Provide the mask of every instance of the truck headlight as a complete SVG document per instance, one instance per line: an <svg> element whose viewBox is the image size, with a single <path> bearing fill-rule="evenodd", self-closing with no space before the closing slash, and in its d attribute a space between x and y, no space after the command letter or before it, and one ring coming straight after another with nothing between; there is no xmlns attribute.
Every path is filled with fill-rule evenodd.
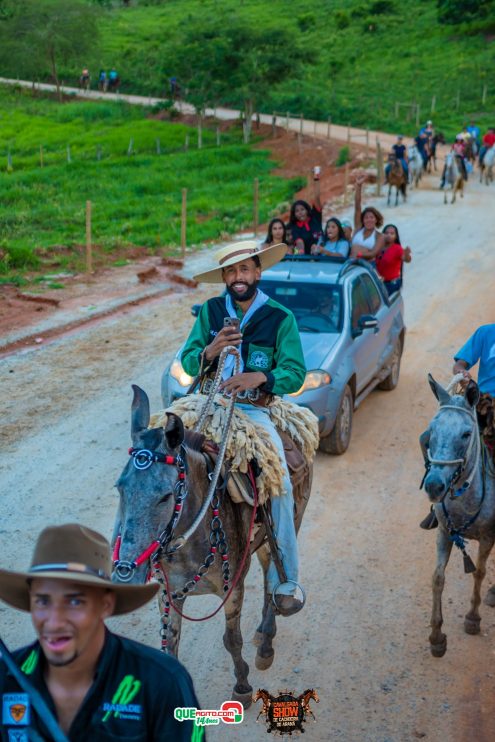
<svg viewBox="0 0 495 742"><path fill-rule="evenodd" d="M170 373L171 377L175 379L182 387L188 387L192 384L194 376L193 378L185 372L179 359L176 358L172 363L170 369Z"/></svg>
<svg viewBox="0 0 495 742"><path fill-rule="evenodd" d="M331 382L331 376L327 372L320 370L313 370L306 373L305 381L298 391L290 394L287 396L296 397L307 391L317 389L322 386L327 385Z"/></svg>

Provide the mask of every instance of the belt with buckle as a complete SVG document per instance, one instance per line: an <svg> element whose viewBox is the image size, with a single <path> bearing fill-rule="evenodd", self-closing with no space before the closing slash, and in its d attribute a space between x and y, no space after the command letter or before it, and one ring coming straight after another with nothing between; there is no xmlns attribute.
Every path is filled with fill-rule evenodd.
<svg viewBox="0 0 495 742"><path fill-rule="evenodd" d="M262 407L271 405L273 397L271 393L264 392L258 388L253 389L248 389L237 393L236 398L236 402L253 404L253 405ZM202 385L201 392L206 395L210 393L213 385L213 379L207 378ZM231 396L224 393L225 398Z"/></svg>

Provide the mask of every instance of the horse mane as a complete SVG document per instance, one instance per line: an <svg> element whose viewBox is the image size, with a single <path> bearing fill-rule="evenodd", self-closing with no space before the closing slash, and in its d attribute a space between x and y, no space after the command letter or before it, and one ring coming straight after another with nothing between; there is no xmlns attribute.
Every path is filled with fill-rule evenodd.
<svg viewBox="0 0 495 742"><path fill-rule="evenodd" d="M205 435L201 433L192 431L188 429L185 429L184 444L190 451L202 452L204 443L206 439Z"/></svg>

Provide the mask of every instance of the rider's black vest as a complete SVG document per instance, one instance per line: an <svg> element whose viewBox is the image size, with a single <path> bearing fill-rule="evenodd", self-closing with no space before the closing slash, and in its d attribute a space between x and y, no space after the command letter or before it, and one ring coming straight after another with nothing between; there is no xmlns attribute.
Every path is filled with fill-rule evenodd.
<svg viewBox="0 0 495 742"><path fill-rule="evenodd" d="M268 384L262 387L268 392L273 383L270 372L276 367L275 353L278 331L281 324L287 317L287 311L271 299L262 306L256 310L242 331L242 340L241 353L245 371L261 371L268 374ZM214 297L207 302L210 331L210 343L224 325L224 318L228 316L225 297ZM215 370L219 359L215 359L211 366L211 370Z"/></svg>

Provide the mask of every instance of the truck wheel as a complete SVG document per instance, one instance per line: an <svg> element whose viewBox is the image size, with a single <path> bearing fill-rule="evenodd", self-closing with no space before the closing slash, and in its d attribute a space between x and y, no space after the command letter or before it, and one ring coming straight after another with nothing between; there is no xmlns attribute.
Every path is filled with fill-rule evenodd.
<svg viewBox="0 0 495 742"><path fill-rule="evenodd" d="M354 402L352 392L349 386L346 384L341 400L334 427L330 434L320 439L319 448L326 453L337 455L343 454L347 449L349 445L351 437Z"/></svg>
<svg viewBox="0 0 495 742"><path fill-rule="evenodd" d="M393 391L397 386L399 379L402 350L402 344L400 339L397 339L391 359L391 368L390 373L381 383L377 385L378 389L386 391Z"/></svg>

